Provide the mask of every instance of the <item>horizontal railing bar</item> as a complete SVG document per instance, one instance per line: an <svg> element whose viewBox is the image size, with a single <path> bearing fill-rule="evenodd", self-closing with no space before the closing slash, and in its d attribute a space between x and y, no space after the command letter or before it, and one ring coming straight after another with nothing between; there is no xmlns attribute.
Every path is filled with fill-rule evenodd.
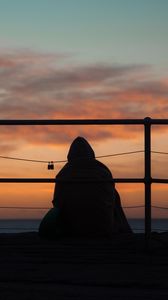
<svg viewBox="0 0 168 300"><path fill-rule="evenodd" d="M61 180L54 178L0 178L0 183L54 183L58 182L71 183L77 182L80 183L85 182L83 183L90 182L106 182L125 183L145 183L145 179L143 178L114 178L110 180L96 179L89 179L77 180L79 179L71 180ZM168 183L168 179L165 179L151 178L151 183Z"/></svg>
<svg viewBox="0 0 168 300"><path fill-rule="evenodd" d="M91 179L77 180L79 179L71 180L61 180L53 178L0 178L0 182L14 182L18 183L30 182L34 183L35 182L40 183L65 182L71 183L78 182L105 182L128 183L130 182L135 183L144 183L146 179L142 178L117 178L109 180L97 179ZM151 183L168 183L168 179L157 179L152 178L151 181Z"/></svg>
<svg viewBox="0 0 168 300"><path fill-rule="evenodd" d="M153 181L151 182L156 183L168 183L168 179L158 179L156 178L151 180Z"/></svg>
<svg viewBox="0 0 168 300"><path fill-rule="evenodd" d="M50 120L45 120L43 119L39 120L35 120L31 119L33 120L0 120L0 125L116 125L129 124L127 125L136 124L144 124L144 120L142 119L68 119L70 120L65 119L61 119L55 120L56 119Z"/></svg>
<svg viewBox="0 0 168 300"><path fill-rule="evenodd" d="M0 183L54 183L57 181L53 178L0 178Z"/></svg>
<svg viewBox="0 0 168 300"><path fill-rule="evenodd" d="M0 230L9 230L13 231L18 230L24 230L28 231L29 230L38 231L38 227L0 227ZM164 229L154 228L152 226L152 231L167 232L168 232L168 228L165 228L165 231ZM144 232L144 228L138 228L132 227L132 230L135 231L142 231L143 234ZM3 233L3 231L0 232Z"/></svg>
<svg viewBox="0 0 168 300"><path fill-rule="evenodd" d="M153 125L168 125L168 119L150 119L150 123Z"/></svg>
<svg viewBox="0 0 168 300"><path fill-rule="evenodd" d="M68 119L70 120L64 119L55 119L51 120L45 119L41 119L35 120L37 119L27 120L0 120L0 125L142 125L148 122L151 124L164 125L168 124L168 119L156 119L147 118L143 119Z"/></svg>
<svg viewBox="0 0 168 300"><path fill-rule="evenodd" d="M117 178L109 180L98 179L94 179L74 180L61 180L53 178L0 178L0 183L54 183L59 182L70 183L79 182L77 183L96 182L108 182L125 183L144 183L144 178Z"/></svg>

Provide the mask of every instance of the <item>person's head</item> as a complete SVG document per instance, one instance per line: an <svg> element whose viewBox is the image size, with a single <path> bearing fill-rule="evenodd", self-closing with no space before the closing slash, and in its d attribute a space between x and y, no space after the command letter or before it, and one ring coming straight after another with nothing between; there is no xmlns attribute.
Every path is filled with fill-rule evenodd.
<svg viewBox="0 0 168 300"><path fill-rule="evenodd" d="M77 137L72 143L69 150L68 155L67 154L68 161L71 161L77 159L95 159L95 155L93 150L92 148L85 138L81 137Z"/></svg>

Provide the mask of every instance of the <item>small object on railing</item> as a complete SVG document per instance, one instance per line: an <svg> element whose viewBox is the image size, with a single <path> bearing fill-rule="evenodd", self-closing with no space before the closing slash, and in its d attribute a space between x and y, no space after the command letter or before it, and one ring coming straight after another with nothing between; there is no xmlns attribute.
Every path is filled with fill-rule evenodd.
<svg viewBox="0 0 168 300"><path fill-rule="evenodd" d="M54 165L53 161L52 161L48 163L48 170L54 170Z"/></svg>

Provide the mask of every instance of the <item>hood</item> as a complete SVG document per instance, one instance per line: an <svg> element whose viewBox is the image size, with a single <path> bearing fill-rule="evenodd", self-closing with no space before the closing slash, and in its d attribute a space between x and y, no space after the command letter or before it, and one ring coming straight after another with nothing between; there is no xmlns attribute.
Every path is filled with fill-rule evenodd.
<svg viewBox="0 0 168 300"><path fill-rule="evenodd" d="M69 150L67 157L69 162L76 159L95 159L95 155L93 150L89 143L88 144L87 140L82 137L77 137L72 143Z"/></svg>

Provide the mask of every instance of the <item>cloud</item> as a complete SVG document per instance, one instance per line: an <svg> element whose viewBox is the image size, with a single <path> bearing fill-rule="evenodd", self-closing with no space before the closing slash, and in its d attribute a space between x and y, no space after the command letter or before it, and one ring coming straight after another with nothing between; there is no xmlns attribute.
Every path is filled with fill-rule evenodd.
<svg viewBox="0 0 168 300"><path fill-rule="evenodd" d="M151 68L145 65L141 66L137 65L109 65L105 64L81 65L73 63L68 59L67 55L39 53L25 50L6 53L0 53L0 111L1 119L40 119L47 118L45 119L96 118L142 118L149 116L156 118L167 118L168 106L168 80L165 78L156 80L155 76L151 76ZM129 138L137 138L137 128L120 126L115 129L109 126L93 127L62 127L43 127L37 126L34 131L34 127L24 127L2 128L0 135L1 139L13 139L17 141L23 140L28 143L34 144L57 143L63 143L68 142L76 135L80 134L93 139L122 138L126 138L129 131Z"/></svg>

